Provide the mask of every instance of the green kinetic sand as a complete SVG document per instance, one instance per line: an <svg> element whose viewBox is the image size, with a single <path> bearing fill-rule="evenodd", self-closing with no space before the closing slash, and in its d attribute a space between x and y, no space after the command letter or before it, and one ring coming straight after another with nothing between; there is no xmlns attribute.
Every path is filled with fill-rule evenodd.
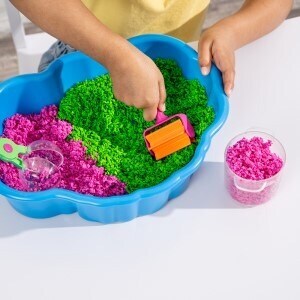
<svg viewBox="0 0 300 300"><path fill-rule="evenodd" d="M164 76L167 95L166 105L167 107L166 114L170 116L179 113L186 114L194 127L196 134L196 142L190 146L175 153L159 161L155 161L147 150L143 137L144 130L151 126L153 122L144 122L142 111L133 107L129 107L115 99L112 90L112 83L108 73L95 79L79 83L70 89L62 100L59 107L59 118L68 121L74 126L70 138L76 140L81 140L87 148L87 153L96 160L98 166L103 166L109 175L114 175L126 184L129 193L141 188L151 187L161 182L167 178L175 171L186 165L192 158L204 130L213 122L215 115L213 108L207 106L207 96L205 88L201 86L197 80L188 80L183 77L181 70L175 61L167 59L157 59L155 62Z"/></svg>

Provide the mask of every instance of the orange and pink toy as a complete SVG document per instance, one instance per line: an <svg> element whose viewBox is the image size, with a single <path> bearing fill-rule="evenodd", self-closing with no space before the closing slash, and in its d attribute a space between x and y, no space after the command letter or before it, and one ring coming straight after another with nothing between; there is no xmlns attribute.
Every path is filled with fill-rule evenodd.
<svg viewBox="0 0 300 300"><path fill-rule="evenodd" d="M163 112L157 111L156 121L155 125L149 128L144 131L144 137L147 148L151 155L155 157L156 160L159 160L175 152L188 146L192 143L195 136L195 132L190 122L185 114L177 114L170 117L166 116Z"/></svg>

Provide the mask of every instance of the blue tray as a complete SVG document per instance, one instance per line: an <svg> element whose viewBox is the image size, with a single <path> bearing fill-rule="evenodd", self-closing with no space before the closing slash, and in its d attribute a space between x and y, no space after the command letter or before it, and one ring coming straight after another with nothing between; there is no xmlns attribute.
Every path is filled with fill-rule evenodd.
<svg viewBox="0 0 300 300"><path fill-rule="evenodd" d="M169 200L178 196L187 188L192 175L200 166L210 145L212 138L225 122L228 115L229 106L227 98L223 91L221 75L218 69L214 65L209 76L202 76L199 69L197 53L190 47L178 39L163 35L150 34L135 37L128 40L134 45L151 58L168 58L176 60L183 71L184 76L189 79L197 79L205 86L209 99L209 104L215 109L216 117L213 123L204 133L193 158L186 166L175 172L168 178L154 187L138 190L128 195L105 198L85 195L62 189L52 189L35 193L21 192L11 188L0 182L0 192L18 212L26 216L36 218L46 218L61 214L69 214L78 211L79 215L85 219L105 223L121 222L128 221L136 217L154 213L163 207ZM0 116L1 125L6 118L18 113L24 114L39 113L43 107L53 104L58 104L68 89L78 82L98 76L108 72L105 68L79 51L65 56L52 63L44 72L37 74L22 75L6 81L0 84L0 101L1 105ZM0 135L4 129L0 128Z"/></svg>

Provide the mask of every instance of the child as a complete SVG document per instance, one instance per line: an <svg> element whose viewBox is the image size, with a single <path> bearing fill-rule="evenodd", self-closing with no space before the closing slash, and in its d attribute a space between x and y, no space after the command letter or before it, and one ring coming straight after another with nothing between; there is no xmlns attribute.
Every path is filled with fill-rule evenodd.
<svg viewBox="0 0 300 300"><path fill-rule="evenodd" d="M10 0L14 5L26 16L44 30L62 41L55 44L43 58L41 68L45 68L48 63L63 54L78 49L103 64L109 71L112 79L114 93L116 98L128 105L143 109L145 120L149 121L155 119L157 110L165 111L166 94L163 77L153 61L128 42L125 38L143 33L164 33L178 37L188 42L199 39L199 61L202 73L206 75L210 72L211 61L215 63L222 73L225 92L230 95L234 85L235 64L234 59L234 51L240 47L266 34L274 29L286 18L293 4L293 0L246 0L240 10L234 14L220 21L200 34L206 10L210 0L65 0L53 0L49 1L31 0Z"/></svg>

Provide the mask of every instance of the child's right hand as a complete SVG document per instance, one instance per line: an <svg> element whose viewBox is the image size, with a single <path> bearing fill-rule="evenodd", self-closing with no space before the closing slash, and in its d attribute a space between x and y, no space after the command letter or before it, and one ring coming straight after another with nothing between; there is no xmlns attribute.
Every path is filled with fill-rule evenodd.
<svg viewBox="0 0 300 300"><path fill-rule="evenodd" d="M134 106L137 108L143 109L144 113L144 119L147 121L152 121L156 116L158 108L161 112L165 110L165 104L166 94L163 76L158 68L152 60L136 48L131 45L128 45L122 50L121 55L113 55L107 65L112 79L114 96L119 100L130 106Z"/></svg>
<svg viewBox="0 0 300 300"><path fill-rule="evenodd" d="M110 72L113 84L113 90L116 98L128 105L132 105L136 107L144 109L144 118L148 121L152 120L156 117L157 109L164 111L164 106L166 95L163 76L153 61L133 46L126 40L112 31L98 20L87 8L81 1L63 1L59 0L45 1L29 0L25 1L21 0L10 0L20 11L41 28L76 49L85 53L105 66ZM74 22L74 20L79 20L79 22Z"/></svg>

